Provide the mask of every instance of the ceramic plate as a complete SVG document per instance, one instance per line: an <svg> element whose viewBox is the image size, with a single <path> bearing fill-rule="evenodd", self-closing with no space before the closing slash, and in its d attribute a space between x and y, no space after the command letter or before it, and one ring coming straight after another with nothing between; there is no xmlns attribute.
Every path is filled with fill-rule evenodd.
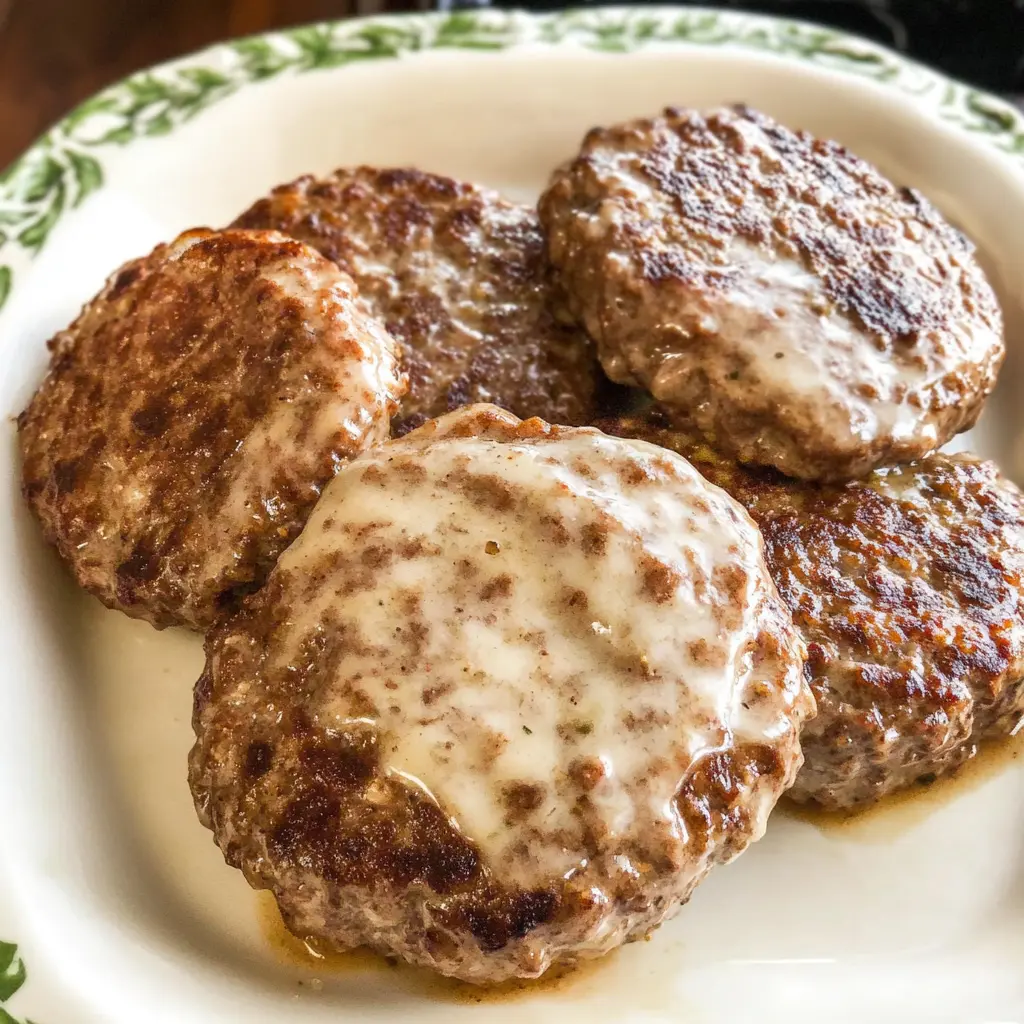
<svg viewBox="0 0 1024 1024"><path fill-rule="evenodd" d="M503 992L480 1003L465 989L353 958L319 964L283 939L268 907L223 859L195 818L186 782L191 689L203 663L199 638L180 631L157 632L78 593L45 547L18 496L13 423L9 423L0 458L4 513L0 518L0 940L0 1020L40 1024L376 1021L689 1022L1018 1020L1024 1015L1024 773L1009 756L935 792L842 827L777 812L763 841L708 881L670 926L563 982ZM329 23L227 44L130 78L86 103L54 128L0 179L0 411L15 415L44 372L46 338L70 319L116 265L193 224L223 224L278 181L351 163L406 164L482 182L529 201L595 123L653 113L668 103L704 106L743 99L794 125L843 141L898 181L919 187L978 243L1006 310L1011 351L999 392L967 443L1000 460L1011 476L1024 478L1019 332L1024 304L1024 124L1011 107L854 38L803 24L693 9L606 10L538 16L484 12Z"/></svg>

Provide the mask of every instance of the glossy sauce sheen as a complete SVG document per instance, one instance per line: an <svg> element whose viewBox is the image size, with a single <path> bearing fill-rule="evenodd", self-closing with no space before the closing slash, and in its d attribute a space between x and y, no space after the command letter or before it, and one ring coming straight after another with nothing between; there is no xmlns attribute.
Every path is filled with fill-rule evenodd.
<svg viewBox="0 0 1024 1024"><path fill-rule="evenodd" d="M687 458L710 480L734 496L759 524L765 542L767 567L808 646L807 677L817 700L817 715L800 733L804 764L789 798L841 809L871 803L890 791L954 769L981 743L1012 733L1024 709L1024 497L992 464L967 454L933 453L917 463L880 469L862 480L825 488L745 469L720 456L691 432L666 428L659 409L646 416L600 421L608 432L661 444Z"/></svg>
<svg viewBox="0 0 1024 1024"><path fill-rule="evenodd" d="M368 638L395 637L395 646L345 658L345 679L357 687L366 717L354 717L351 691L340 677L318 715L338 731L367 726L379 731L387 770L428 792L493 864L526 887L582 868L572 793L583 779L591 800L591 828L625 839L656 829L682 843L687 833L674 798L687 765L732 743L770 742L789 727L783 707L762 697L752 649L758 611L767 592L759 536L741 510L688 466L653 446L579 432L539 444L510 444L476 436L435 444L436 437L415 435L366 456L329 486L302 536L280 560L280 573L316 578L346 535L360 537L371 530L382 554L370 585L338 602L345 580L319 590L293 620L295 635L303 635L335 607ZM410 694L403 680L414 664L435 682ZM439 556L452 565L456 581L449 591L437 592ZM416 557L384 558L407 545ZM622 444L630 446L635 460L622 466ZM639 869L622 855L619 866L627 875Z"/></svg>
<svg viewBox="0 0 1024 1024"><path fill-rule="evenodd" d="M84 587L110 605L160 626L184 624L204 631L238 592L257 588L280 553L299 532L322 487L342 463L388 435L390 416L406 386L398 371L395 344L381 325L362 311L353 281L313 250L277 233L196 229L117 270L72 325L53 339L50 371L19 420L25 492L48 535Z"/></svg>
<svg viewBox="0 0 1024 1024"><path fill-rule="evenodd" d="M341 975L392 974L399 983L436 1000L475 1003L515 1000L541 993L578 993L594 974L610 968L608 957L563 972L551 972L538 981L521 981L483 988L440 977L426 971L415 969L362 948L338 953L313 939L302 939L288 931L270 894L262 893L257 896L257 916L261 934L278 961L313 973L312 988L323 984L322 980ZM1014 736L985 743L976 756L954 772L928 784L900 790L863 809L852 812L830 812L782 799L774 814L806 823L845 842L887 845L934 814L1005 772L1020 772L1024 765L1024 728Z"/></svg>
<svg viewBox="0 0 1024 1024"><path fill-rule="evenodd" d="M975 420L1003 358L1002 321L996 298L974 259L973 248L918 193L896 187L839 145L789 131L758 112L740 107L707 114L669 109L663 116L590 131L576 160L557 170L539 208L548 234L549 253L570 310L596 340L606 373L619 383L640 385L681 413L742 462L773 465L792 477L849 480L886 461L905 461L932 449Z"/></svg>
<svg viewBox="0 0 1024 1024"><path fill-rule="evenodd" d="M549 286L541 233L534 208L509 202L490 190L411 168L364 168L341 168L322 180L307 176L279 187L240 216L235 226L277 229L316 248L356 280L361 300L399 342L411 386L391 427L396 437L449 410L476 402L492 402L519 414L539 416L553 423L574 424L592 420L601 384L596 358L583 332L556 322L549 311Z"/></svg>
<svg viewBox="0 0 1024 1024"><path fill-rule="evenodd" d="M930 423L919 424L923 411L914 396L924 388L936 388L945 370L941 365L929 366L925 360L895 362L887 347L865 337L863 325L834 305L822 281L798 260L736 241L728 249L723 260L737 271L726 300L711 307L701 319L701 331L728 339L744 367L744 379L752 386L763 385L778 393L791 391L793 400L818 409L829 433L866 442L884 432L900 439L917 432L932 445L937 433ZM966 333L962 341L969 358L982 362L993 337ZM672 363L668 363L651 383L652 394L673 394ZM922 258L906 269L908 274L927 273L926 261Z"/></svg>
<svg viewBox="0 0 1024 1024"><path fill-rule="evenodd" d="M492 405L462 408L361 456L341 470L262 591L208 638L206 670L198 688L190 778L198 812L232 863L247 868L250 879L274 890L289 927L344 948L367 945L464 980L495 983L608 952L671 918L712 866L731 860L762 834L768 813L800 768L799 728L814 706L802 673L804 649L765 568L760 535L742 508L679 457L647 443L516 417Z"/></svg>

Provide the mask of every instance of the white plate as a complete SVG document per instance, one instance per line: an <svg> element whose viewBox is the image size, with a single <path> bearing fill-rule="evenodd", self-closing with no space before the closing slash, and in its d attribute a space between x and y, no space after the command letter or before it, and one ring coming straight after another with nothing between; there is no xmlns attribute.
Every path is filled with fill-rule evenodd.
<svg viewBox="0 0 1024 1024"><path fill-rule="evenodd" d="M0 936L19 947L0 945L0 1022L32 1020L39 1024L481 1020L582 1021L871 1021L1010 1020L1024 1017L1024 776L1012 765L892 826L833 831L777 814L765 839L735 864L714 874L672 924L569 982L475 1005L458 992L403 970L315 970L286 960L267 938L258 898L223 860L194 815L185 779L192 684L202 664L200 640L181 631L158 633L79 594L44 547L18 496L13 425L0 455L5 510L0 519L0 781ZM537 16L486 13L343 22L221 46L116 85L54 128L0 183L0 303L0 410L17 414L43 373L45 338L71 318L117 263L194 224L223 224L277 181L350 163L407 164L483 182L529 200L590 125L654 112L667 103L702 105L745 99L792 125L837 138L932 198L979 243L1006 310L1012 350L1003 386L972 443L1024 477L1024 445L1015 445L1023 415L1015 394L1024 293L1024 125L1011 108L881 50L834 32L751 16L654 8Z"/></svg>

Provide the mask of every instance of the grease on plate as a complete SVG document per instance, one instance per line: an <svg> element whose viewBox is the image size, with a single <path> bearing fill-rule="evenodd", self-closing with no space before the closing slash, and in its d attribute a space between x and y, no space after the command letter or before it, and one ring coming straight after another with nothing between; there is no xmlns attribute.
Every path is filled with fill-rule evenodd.
<svg viewBox="0 0 1024 1024"><path fill-rule="evenodd" d="M836 833L837 837L865 842L883 842L917 825L948 803L959 799L1005 771L1024 767L1024 729L1019 725L1014 734L1007 737L986 740L980 747L977 754L950 774L900 790L865 808L848 811L828 811L783 800L778 807L779 813L812 824L823 832Z"/></svg>
<svg viewBox="0 0 1024 1024"><path fill-rule="evenodd" d="M372 975L391 974L405 987L424 997L459 1003L483 1003L515 1000L542 993L548 996L569 993L576 995L589 978L616 957L615 953L571 967L551 969L537 980L512 980L498 985L480 986L437 975L425 968L415 967L376 953L364 947L343 951L336 950L316 938L301 939L287 929L270 892L258 892L257 912L261 932L279 960L314 973L313 987L319 987L324 977L358 974Z"/></svg>

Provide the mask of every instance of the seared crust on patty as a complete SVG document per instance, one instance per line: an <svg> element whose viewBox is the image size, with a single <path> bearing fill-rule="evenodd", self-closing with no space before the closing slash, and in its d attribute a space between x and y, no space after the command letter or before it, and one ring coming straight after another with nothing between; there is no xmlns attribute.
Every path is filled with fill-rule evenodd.
<svg viewBox="0 0 1024 1024"><path fill-rule="evenodd" d="M645 933L674 913L712 866L730 860L761 835L770 810L799 768L799 729L814 706L802 677L803 648L765 570L758 533L740 507L675 456L651 446L517 418L490 405L457 411L355 459L329 485L301 536L282 557L264 588L207 638L207 667L197 686L190 778L198 812L228 859L257 887L272 889L290 928L344 947L363 944L475 983L536 976L555 963L596 956Z"/></svg>
<svg viewBox="0 0 1024 1024"><path fill-rule="evenodd" d="M556 172L539 205L551 259L570 311L596 340L605 370L614 381L638 384L691 421L721 449L743 462L768 465L800 478L840 480L862 475L880 463L918 458L973 424L994 384L1004 351L999 307L969 244L918 192L893 186L871 166L837 145L781 126L763 114L742 108L708 113L669 109L661 117L592 130L578 156Z"/></svg>
<svg viewBox="0 0 1024 1024"><path fill-rule="evenodd" d="M24 496L79 583L109 606L162 627L180 624L203 630L232 596L260 584L279 554L299 532L323 485L346 460L388 435L389 417L402 393L393 340L357 304L353 282L312 249L276 233L195 230L120 268L68 329L52 338L50 371L19 420Z"/></svg>
<svg viewBox="0 0 1024 1024"><path fill-rule="evenodd" d="M656 410L649 415L598 423L612 434L645 439L685 456L711 481L729 491L749 512L764 533L767 565L808 646L807 674L819 711L803 732L804 766L790 795L834 810L871 802L891 791L947 772L974 754L980 740L1011 733L1024 711L1024 496L992 463L967 455L932 454L912 464L878 470L864 480L844 485L819 485L788 480L771 471L749 471L716 454L694 435L675 429Z"/></svg>
<svg viewBox="0 0 1024 1024"><path fill-rule="evenodd" d="M553 423L580 424L593 417L602 377L592 346L580 330L558 324L548 312L547 270L536 212L505 200L492 191L416 169L343 168L321 181L309 175L277 188L236 219L235 227L278 229L315 247L353 277L365 302L403 345L403 367L410 377L410 389L392 426L396 436L456 407L475 402L491 402L522 416L537 415Z"/></svg>

